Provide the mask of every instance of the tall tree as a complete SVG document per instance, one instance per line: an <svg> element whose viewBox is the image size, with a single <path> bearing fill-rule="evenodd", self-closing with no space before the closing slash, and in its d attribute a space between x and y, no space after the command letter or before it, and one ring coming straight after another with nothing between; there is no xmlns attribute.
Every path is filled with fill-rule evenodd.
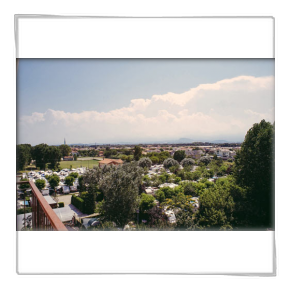
<svg viewBox="0 0 291 291"><path fill-rule="evenodd" d="M53 146L49 146L47 149L46 153L47 157L47 161L50 163L50 167L51 169L55 169L59 164L62 155L60 150L59 147Z"/></svg>
<svg viewBox="0 0 291 291"><path fill-rule="evenodd" d="M70 146L66 145L67 144L63 144L59 146L59 149L61 152L62 157L67 156L71 153L71 149Z"/></svg>
<svg viewBox="0 0 291 291"><path fill-rule="evenodd" d="M103 176L100 182L101 188L104 194L104 201L102 205L102 211L104 214L105 220L114 222L123 229L126 224L132 219L133 215L138 208L138 201L139 187L142 181L143 169L137 166L137 163L132 163L128 164L124 164L123 166L115 168L103 175Z"/></svg>
<svg viewBox="0 0 291 291"><path fill-rule="evenodd" d="M134 149L134 159L137 161L141 158L142 154L142 148L139 146L135 146Z"/></svg>
<svg viewBox="0 0 291 291"><path fill-rule="evenodd" d="M275 131L274 124L272 124L263 120L259 123L254 124L252 128L248 131L242 144L241 149L237 154L235 158L235 162L234 175L239 186L244 187L247 191L245 198L237 199L237 202L244 203L246 211L247 211L248 223L255 227L262 228L274 227L274 194L275 172L274 165L275 161L274 157L275 153Z"/></svg>
<svg viewBox="0 0 291 291"><path fill-rule="evenodd" d="M17 171L22 170L24 170L26 165L30 164L31 160L31 145L29 144L21 144L16 146L16 155L17 163L16 161L17 167Z"/></svg>
<svg viewBox="0 0 291 291"><path fill-rule="evenodd" d="M36 167L40 167L41 169L45 169L46 164L48 161L48 157L47 153L49 145L43 143L38 145L37 145L32 148L32 159L34 159L36 164Z"/></svg>

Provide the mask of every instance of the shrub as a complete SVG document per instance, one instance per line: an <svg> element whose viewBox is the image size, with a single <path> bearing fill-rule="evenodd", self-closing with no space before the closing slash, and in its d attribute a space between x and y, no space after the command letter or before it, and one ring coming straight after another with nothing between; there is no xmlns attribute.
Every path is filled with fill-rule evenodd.
<svg viewBox="0 0 291 291"><path fill-rule="evenodd" d="M141 199L140 204L139 206L141 211L143 212L148 210L152 208L155 204L154 203L155 199L152 195L148 195L148 194L142 193L141 195Z"/></svg>
<svg viewBox="0 0 291 291"><path fill-rule="evenodd" d="M32 212L32 207L25 207L25 213L29 213ZM24 214L24 208L20 208L22 209L17 209L17 215L22 214Z"/></svg>
<svg viewBox="0 0 291 291"><path fill-rule="evenodd" d="M58 205L59 209L60 208L64 207L64 202L59 202Z"/></svg>
<svg viewBox="0 0 291 291"><path fill-rule="evenodd" d="M194 168L192 167L196 164L195 163L194 159L190 158L186 158L182 160L181 163L181 164L184 168L187 167Z"/></svg>
<svg viewBox="0 0 291 291"><path fill-rule="evenodd" d="M152 162L150 158L144 157L146 158L141 158L138 163L139 166L143 168L150 168L152 164Z"/></svg>
<svg viewBox="0 0 291 291"><path fill-rule="evenodd" d="M179 166L179 163L175 160L171 158L167 158L164 162L163 165L166 169L170 169L168 168L175 166Z"/></svg>
<svg viewBox="0 0 291 291"><path fill-rule="evenodd" d="M199 161L199 165L203 165L207 166L211 161L211 158L206 156L204 156L200 158Z"/></svg>
<svg viewBox="0 0 291 291"><path fill-rule="evenodd" d="M77 172L73 172L68 175L71 176L75 178L75 179L78 178L78 173Z"/></svg>

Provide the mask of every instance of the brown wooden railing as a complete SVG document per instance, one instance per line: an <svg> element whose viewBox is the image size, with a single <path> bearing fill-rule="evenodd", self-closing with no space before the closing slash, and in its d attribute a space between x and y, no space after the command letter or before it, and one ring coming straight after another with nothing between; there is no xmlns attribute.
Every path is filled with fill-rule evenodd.
<svg viewBox="0 0 291 291"><path fill-rule="evenodd" d="M36 186L32 181L21 181L16 183L18 184L29 183L32 193L31 205L32 209L32 230L48 231L52 230L57 231L67 231L67 229L48 203L45 199L42 194Z"/></svg>

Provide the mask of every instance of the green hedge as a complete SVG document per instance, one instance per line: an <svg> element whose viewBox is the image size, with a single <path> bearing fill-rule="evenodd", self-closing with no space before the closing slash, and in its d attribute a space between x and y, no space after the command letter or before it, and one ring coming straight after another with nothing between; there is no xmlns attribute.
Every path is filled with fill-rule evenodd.
<svg viewBox="0 0 291 291"><path fill-rule="evenodd" d="M77 208L82 212L84 212L84 200L80 197L77 196L73 194L71 198L71 204L75 206Z"/></svg>
<svg viewBox="0 0 291 291"><path fill-rule="evenodd" d="M17 209L17 215L22 214L24 214L24 208L20 208L22 209ZM32 212L32 207L26 207L25 209L25 213L29 213Z"/></svg>
<svg viewBox="0 0 291 291"><path fill-rule="evenodd" d="M64 202L59 202L58 205L59 208L64 207Z"/></svg>

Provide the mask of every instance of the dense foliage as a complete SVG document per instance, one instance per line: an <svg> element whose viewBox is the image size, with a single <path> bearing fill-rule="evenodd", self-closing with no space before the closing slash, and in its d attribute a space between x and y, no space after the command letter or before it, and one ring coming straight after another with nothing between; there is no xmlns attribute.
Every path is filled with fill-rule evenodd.
<svg viewBox="0 0 291 291"><path fill-rule="evenodd" d="M39 190L42 190L45 186L45 180L39 179L38 178L35 182L35 184Z"/></svg>
<svg viewBox="0 0 291 291"><path fill-rule="evenodd" d="M50 187L54 189L54 188L58 186L60 182L60 179L58 175L52 174L54 175L52 175L48 177L48 181L50 185Z"/></svg>
<svg viewBox="0 0 291 291"><path fill-rule="evenodd" d="M182 160L186 158L186 155L184 150L179 150L175 152L173 158L180 163Z"/></svg>
<svg viewBox="0 0 291 291"><path fill-rule="evenodd" d="M195 164L195 160L191 158L186 158L181 161L181 165L185 168L190 167L191 170Z"/></svg>
<svg viewBox="0 0 291 291"><path fill-rule="evenodd" d="M143 168L150 168L152 164L152 162L150 158L144 157L145 158L141 158L138 163L139 166Z"/></svg>
<svg viewBox="0 0 291 291"><path fill-rule="evenodd" d="M80 197L73 194L71 197L71 204L73 205L81 211L81 212L85 213L84 210L84 200Z"/></svg>
<svg viewBox="0 0 291 291"><path fill-rule="evenodd" d="M259 123L254 125L247 133L244 141L241 147L241 151L238 152L235 158L235 167L234 174L238 185L247 189L245 198L236 199L237 203L244 204L247 218L246 224L256 227L274 227L274 190L275 176L274 163L275 147L274 143L275 137L275 126L263 120Z"/></svg>
<svg viewBox="0 0 291 291"><path fill-rule="evenodd" d="M70 176L65 177L65 184L68 186L73 186L73 184L75 180L75 178L74 177L69 175Z"/></svg>
<svg viewBox="0 0 291 291"><path fill-rule="evenodd" d="M138 203L137 199L139 192L139 185L141 184L143 171L137 164L138 163L133 163L125 164L120 167L112 168L112 170L106 173L101 177L100 182L100 187L104 194L104 199L101 210L105 219L110 221L114 221L118 226L122 228L131 220L133 215L136 211L138 207Z"/></svg>
<svg viewBox="0 0 291 291"><path fill-rule="evenodd" d="M134 149L134 160L137 161L141 158L142 154L142 148L139 146L135 146Z"/></svg>
<svg viewBox="0 0 291 291"><path fill-rule="evenodd" d="M171 158L167 158L163 163L164 168L168 169L172 167L179 166L179 163L175 160Z"/></svg>
<svg viewBox="0 0 291 291"><path fill-rule="evenodd" d="M71 152L71 150L70 146L66 145L67 144L63 144L58 147L60 151L62 157L67 156L69 156Z"/></svg>
<svg viewBox="0 0 291 291"><path fill-rule="evenodd" d="M154 207L155 203L154 204L155 199L154 196L143 193L141 195L141 199L139 205L140 211L142 212L147 211L153 207Z"/></svg>
<svg viewBox="0 0 291 291"><path fill-rule="evenodd" d="M30 144L21 144L16 146L16 161L17 171L24 170L26 166L30 164L31 160L31 148L32 148Z"/></svg>

